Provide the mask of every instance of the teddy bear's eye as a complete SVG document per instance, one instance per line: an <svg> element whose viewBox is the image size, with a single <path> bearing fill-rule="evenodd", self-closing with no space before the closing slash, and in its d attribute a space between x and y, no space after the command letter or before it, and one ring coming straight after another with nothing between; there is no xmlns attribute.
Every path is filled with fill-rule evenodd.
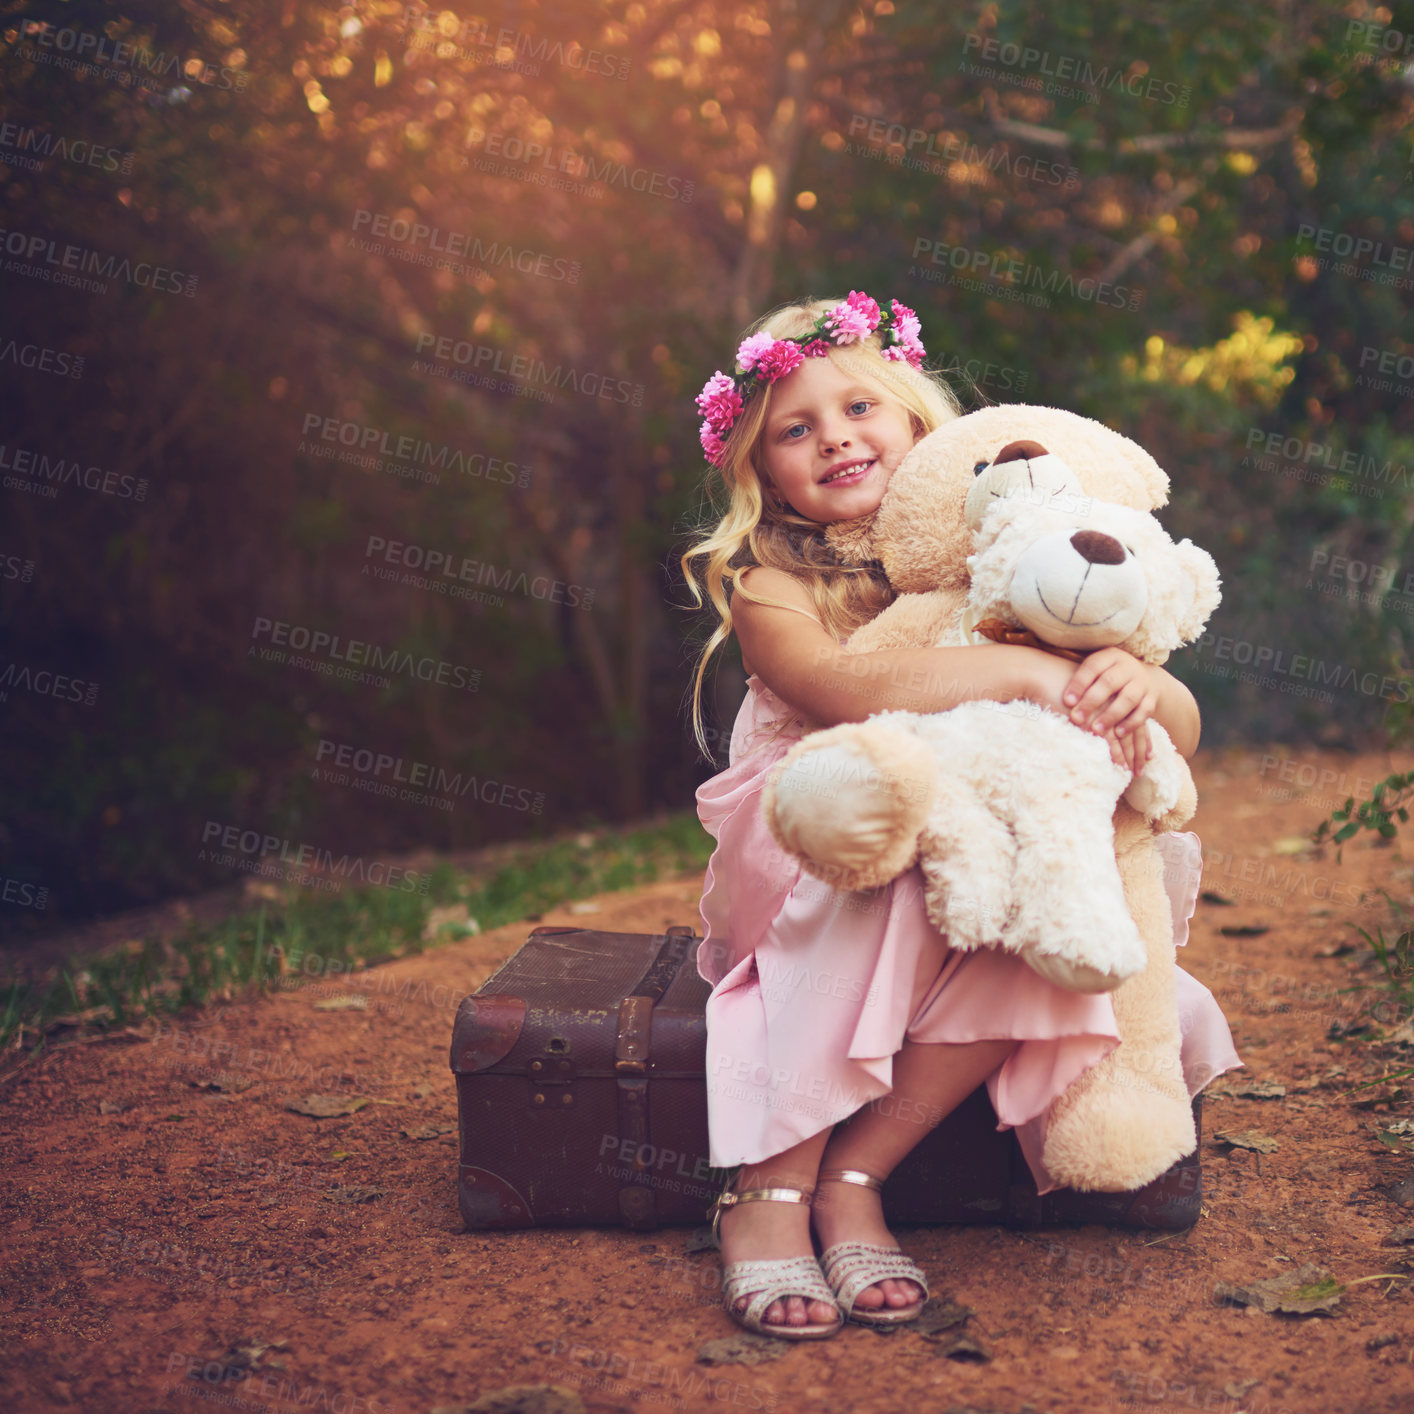
<svg viewBox="0 0 1414 1414"><path fill-rule="evenodd" d="M991 464L987 461L983 460L976 463L974 467L974 475L980 475Z"/></svg>

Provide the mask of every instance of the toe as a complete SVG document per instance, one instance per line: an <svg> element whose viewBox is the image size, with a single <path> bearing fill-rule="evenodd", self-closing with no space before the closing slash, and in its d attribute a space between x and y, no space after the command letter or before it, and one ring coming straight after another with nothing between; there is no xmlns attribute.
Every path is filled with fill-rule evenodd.
<svg viewBox="0 0 1414 1414"><path fill-rule="evenodd" d="M837 1307L820 1300L811 1300L808 1306L808 1312L809 1322L813 1324L832 1324L837 1322L839 1318Z"/></svg>

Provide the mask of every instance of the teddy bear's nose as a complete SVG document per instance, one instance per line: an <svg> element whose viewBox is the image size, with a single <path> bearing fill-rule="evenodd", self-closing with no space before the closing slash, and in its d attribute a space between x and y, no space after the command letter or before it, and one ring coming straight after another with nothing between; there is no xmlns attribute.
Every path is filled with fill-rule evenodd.
<svg viewBox="0 0 1414 1414"><path fill-rule="evenodd" d="M1084 560L1092 564L1121 564L1126 558L1125 548L1116 538L1105 533L1093 530L1082 530L1074 533L1070 539L1072 545Z"/></svg>

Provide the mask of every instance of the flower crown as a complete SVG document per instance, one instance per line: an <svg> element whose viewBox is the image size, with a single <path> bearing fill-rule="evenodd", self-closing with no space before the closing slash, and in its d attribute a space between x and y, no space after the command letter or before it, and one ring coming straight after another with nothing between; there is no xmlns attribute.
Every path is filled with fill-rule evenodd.
<svg viewBox="0 0 1414 1414"><path fill-rule="evenodd" d="M701 444L710 464L721 468L726 435L756 388L787 376L802 364L804 357L823 357L831 343L845 345L863 340L876 331L881 332L883 358L907 363L919 369L926 353L919 338L920 323L914 311L892 299L888 311L862 292L851 291L847 299L833 306L817 319L811 332L795 338L780 339L763 330L742 340L736 352L736 372L730 375L715 371L695 401L705 418L700 431Z"/></svg>

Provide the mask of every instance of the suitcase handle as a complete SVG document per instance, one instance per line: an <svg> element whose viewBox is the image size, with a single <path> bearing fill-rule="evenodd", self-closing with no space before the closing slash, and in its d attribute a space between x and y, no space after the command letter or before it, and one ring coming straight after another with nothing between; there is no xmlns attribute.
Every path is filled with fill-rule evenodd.
<svg viewBox="0 0 1414 1414"><path fill-rule="evenodd" d="M627 1226L641 1230L655 1228L654 1195L643 1157L648 1145L648 1066L650 1054L652 1012L680 971L696 936L691 927L675 924L669 928L656 956L632 992L623 998L619 1009L615 1049L620 1141L633 1147L632 1175L619 1191L620 1213Z"/></svg>

